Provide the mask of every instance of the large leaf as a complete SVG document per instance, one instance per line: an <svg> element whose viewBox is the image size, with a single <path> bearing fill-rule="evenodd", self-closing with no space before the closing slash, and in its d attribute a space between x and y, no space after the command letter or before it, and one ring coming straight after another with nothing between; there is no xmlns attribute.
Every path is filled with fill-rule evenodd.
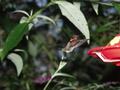
<svg viewBox="0 0 120 90"><path fill-rule="evenodd" d="M81 3L79 2L73 2L74 6L75 5L79 10L81 6Z"/></svg>
<svg viewBox="0 0 120 90"><path fill-rule="evenodd" d="M8 36L3 48L3 49L0 56L1 56L1 60L3 60L10 50L12 50L21 40L24 35L28 29L28 23L23 23L19 24L12 30Z"/></svg>
<svg viewBox="0 0 120 90"><path fill-rule="evenodd" d="M89 31L87 22L82 12L80 11L82 10L80 10L74 5L66 1L57 1L54 3L58 4L59 7L63 15L69 19L83 34L86 38L86 39L90 39Z"/></svg>
<svg viewBox="0 0 120 90"><path fill-rule="evenodd" d="M12 62L15 66L17 71L17 75L19 76L22 70L23 66L23 62L21 56L17 55L19 54L14 53L10 53L7 58L12 61Z"/></svg>

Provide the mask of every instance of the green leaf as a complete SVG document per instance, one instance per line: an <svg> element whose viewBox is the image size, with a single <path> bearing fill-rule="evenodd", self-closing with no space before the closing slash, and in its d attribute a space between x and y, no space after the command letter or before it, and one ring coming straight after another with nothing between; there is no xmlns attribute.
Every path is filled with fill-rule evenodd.
<svg viewBox="0 0 120 90"><path fill-rule="evenodd" d="M17 47L17 45L21 40L26 32L27 32L28 28L28 23L20 23L22 24L18 24L9 34L6 41L5 42L3 49L1 53L1 60L3 60L10 50L12 50L16 45Z"/></svg>
<svg viewBox="0 0 120 90"><path fill-rule="evenodd" d="M23 16L20 20L20 23L25 23L27 21L28 17Z"/></svg>
<svg viewBox="0 0 120 90"><path fill-rule="evenodd" d="M29 17L30 16L26 11L22 10L17 10L12 13L21 13Z"/></svg>
<svg viewBox="0 0 120 90"><path fill-rule="evenodd" d="M28 58L28 54L27 51L26 51L22 49L16 49L13 51L18 52L20 52L24 54L24 58L27 59Z"/></svg>
<svg viewBox="0 0 120 90"><path fill-rule="evenodd" d="M1 54L3 49L1 47L0 49L0 56L1 58Z"/></svg>
<svg viewBox="0 0 120 90"><path fill-rule="evenodd" d="M62 73L57 73L53 76L55 77L60 76L66 77L75 78L74 76L68 74Z"/></svg>
<svg viewBox="0 0 120 90"><path fill-rule="evenodd" d="M100 2L97 3L105 6L113 6L111 2L106 3Z"/></svg>
<svg viewBox="0 0 120 90"><path fill-rule="evenodd" d="M73 2L74 6L75 5L79 10L81 6L81 3L79 2Z"/></svg>
<svg viewBox="0 0 120 90"><path fill-rule="evenodd" d="M20 21L20 23L28 23L26 21L30 18L26 17L23 16ZM29 31L33 26L33 23L29 23L28 28Z"/></svg>
<svg viewBox="0 0 120 90"><path fill-rule="evenodd" d="M64 87L59 90L78 90L74 87L70 86L68 87Z"/></svg>
<svg viewBox="0 0 120 90"><path fill-rule="evenodd" d="M97 15L98 15L98 10L99 4L96 3L92 3L92 6Z"/></svg>
<svg viewBox="0 0 120 90"><path fill-rule="evenodd" d="M15 66L17 71L17 75L19 76L21 72L23 67L23 63L22 58L21 56L15 53L10 53L7 58L12 61L12 62Z"/></svg>
<svg viewBox="0 0 120 90"><path fill-rule="evenodd" d="M86 38L86 39L90 39L89 30L87 22L82 12L80 11L82 10L80 10L74 5L73 4L66 1L57 1L54 3L58 4L59 7L62 13L62 15L63 15L69 19L82 33Z"/></svg>
<svg viewBox="0 0 120 90"><path fill-rule="evenodd" d="M68 62L62 61L60 63L57 71L60 71L67 63Z"/></svg>
<svg viewBox="0 0 120 90"><path fill-rule="evenodd" d="M41 18L49 21L55 25L55 21L52 19L44 15L38 15L37 18Z"/></svg>
<svg viewBox="0 0 120 90"><path fill-rule="evenodd" d="M30 54L32 57L36 57L38 51L38 47L35 43L34 45L31 41L29 41L28 46L28 50Z"/></svg>

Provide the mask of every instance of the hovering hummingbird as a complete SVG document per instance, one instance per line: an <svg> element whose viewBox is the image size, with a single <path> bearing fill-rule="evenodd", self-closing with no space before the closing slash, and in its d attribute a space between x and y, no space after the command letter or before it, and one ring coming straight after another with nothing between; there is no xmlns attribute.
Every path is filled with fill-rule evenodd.
<svg viewBox="0 0 120 90"><path fill-rule="evenodd" d="M78 35L73 35L70 39L66 46L62 49L63 52L70 53L71 52L76 48L80 46L88 40L89 39L82 39L80 40Z"/></svg>

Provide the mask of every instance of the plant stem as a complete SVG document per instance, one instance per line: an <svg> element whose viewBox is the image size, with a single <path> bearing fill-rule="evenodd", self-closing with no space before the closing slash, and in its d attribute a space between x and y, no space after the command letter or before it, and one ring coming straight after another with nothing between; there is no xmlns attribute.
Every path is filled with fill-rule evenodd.
<svg viewBox="0 0 120 90"><path fill-rule="evenodd" d="M55 73L54 73L49 81L48 81L43 90L47 90L47 88L51 82L52 80L56 75L67 63L64 63L63 65L63 61L61 61L58 68Z"/></svg>
<svg viewBox="0 0 120 90"><path fill-rule="evenodd" d="M54 77L55 77L56 73L58 73L59 70L57 69L55 73L54 73L49 81L48 81L43 90L46 90L49 85Z"/></svg>

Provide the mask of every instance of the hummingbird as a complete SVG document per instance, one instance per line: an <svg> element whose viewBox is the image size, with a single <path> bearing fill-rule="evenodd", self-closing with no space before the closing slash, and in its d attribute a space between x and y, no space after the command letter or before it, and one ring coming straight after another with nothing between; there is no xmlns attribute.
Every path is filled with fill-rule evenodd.
<svg viewBox="0 0 120 90"><path fill-rule="evenodd" d="M80 46L88 40L89 39L82 39L80 40L78 35L73 35L70 39L66 46L62 49L63 52L70 53L71 52L76 48Z"/></svg>

